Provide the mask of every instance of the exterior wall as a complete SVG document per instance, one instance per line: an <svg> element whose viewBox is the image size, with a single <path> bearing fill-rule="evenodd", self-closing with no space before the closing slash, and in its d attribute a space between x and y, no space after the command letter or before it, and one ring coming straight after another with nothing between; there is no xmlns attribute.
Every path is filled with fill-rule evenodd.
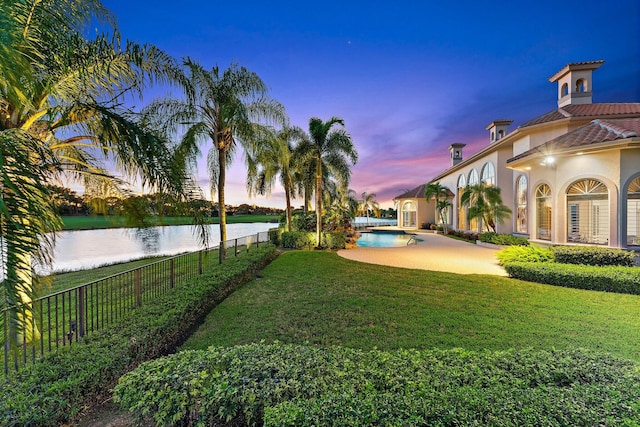
<svg viewBox="0 0 640 427"><path fill-rule="evenodd" d="M433 206L427 203L425 198L418 199L414 198L410 199L398 199L398 227L405 228L419 228L422 223L427 222L435 223L435 215ZM405 224L403 215L404 207L407 202L413 202L416 207L416 225Z"/></svg>
<svg viewBox="0 0 640 427"><path fill-rule="evenodd" d="M567 243L567 191L570 186L577 181L588 178L599 180L607 187L609 194L609 232L608 245L614 247L621 247L620 219L620 203L621 171L620 150L612 150L612 151L580 156L576 155L558 158L552 167L537 167L530 171L529 175L528 200L528 228L531 240L536 240L537 214L535 200L535 191L542 183L550 186L552 194L552 212L551 239L550 243ZM516 172L515 177L521 175Z"/></svg>

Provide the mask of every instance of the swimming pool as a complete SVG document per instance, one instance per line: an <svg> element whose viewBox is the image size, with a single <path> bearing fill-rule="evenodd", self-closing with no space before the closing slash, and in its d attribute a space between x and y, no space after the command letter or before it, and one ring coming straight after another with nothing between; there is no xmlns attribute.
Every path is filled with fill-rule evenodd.
<svg viewBox="0 0 640 427"><path fill-rule="evenodd" d="M357 246L364 247L398 247L407 246L412 239L411 243L416 243L413 241L421 241L420 239L416 239L415 235L402 232L398 233L380 232L362 233L356 242Z"/></svg>

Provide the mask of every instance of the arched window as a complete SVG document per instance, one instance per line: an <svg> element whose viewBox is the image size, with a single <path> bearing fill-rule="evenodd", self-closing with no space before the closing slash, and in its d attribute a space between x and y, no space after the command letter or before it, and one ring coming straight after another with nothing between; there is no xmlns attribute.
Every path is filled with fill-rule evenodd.
<svg viewBox="0 0 640 427"><path fill-rule="evenodd" d="M415 228L417 221L417 212L415 203L411 201L408 201L403 204L402 211L402 226L405 227Z"/></svg>
<svg viewBox="0 0 640 427"><path fill-rule="evenodd" d="M458 229L463 230L467 228L466 213L466 208L461 202L462 195L464 191L466 184L466 179L464 174L461 174L458 179L457 186L457 201L458 223Z"/></svg>
<svg viewBox="0 0 640 427"><path fill-rule="evenodd" d="M561 88L561 96L563 97L567 95L568 95L569 91L568 90L568 84L566 83L564 83Z"/></svg>
<svg viewBox="0 0 640 427"><path fill-rule="evenodd" d="M491 135L491 141L494 141L495 139L495 134L492 130Z"/></svg>
<svg viewBox="0 0 640 427"><path fill-rule="evenodd" d="M537 213L536 218L536 238L542 240L551 240L552 200L551 188L545 184L539 185L536 190L536 209Z"/></svg>
<svg viewBox="0 0 640 427"><path fill-rule="evenodd" d="M586 83L584 79L578 79L576 82L576 93L584 93L586 90Z"/></svg>
<svg viewBox="0 0 640 427"><path fill-rule="evenodd" d="M487 186L495 186L496 184L495 169L492 163L491 162L487 162L483 167L482 171L482 175L481 182Z"/></svg>
<svg viewBox="0 0 640 427"><path fill-rule="evenodd" d="M627 246L640 246L640 177L636 177L629 185L627 189Z"/></svg>
<svg viewBox="0 0 640 427"><path fill-rule="evenodd" d="M498 135L498 139L501 139L504 135L504 130L499 130Z"/></svg>
<svg viewBox="0 0 640 427"><path fill-rule="evenodd" d="M594 179L583 179L572 184L567 191L567 241L594 244L608 244L609 238L609 211L608 188L601 182Z"/></svg>
<svg viewBox="0 0 640 427"><path fill-rule="evenodd" d="M479 180L477 171L474 169L472 169L469 174L468 180L468 184L469 186L479 184Z"/></svg>
<svg viewBox="0 0 640 427"><path fill-rule="evenodd" d="M526 176L522 175L517 179L516 186L516 232L521 233L527 233L527 180Z"/></svg>

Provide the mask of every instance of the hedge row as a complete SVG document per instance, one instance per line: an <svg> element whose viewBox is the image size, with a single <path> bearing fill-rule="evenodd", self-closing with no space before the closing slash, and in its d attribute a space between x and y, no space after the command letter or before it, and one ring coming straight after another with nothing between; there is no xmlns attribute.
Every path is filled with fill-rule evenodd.
<svg viewBox="0 0 640 427"><path fill-rule="evenodd" d="M441 426L468 425L532 426L547 425L637 425L640 421L640 372L633 362L585 350L469 352L464 350L400 350L392 352L368 351L336 347L331 348L276 344L257 344L228 348L211 348L205 351L188 351L146 363L122 377L114 392L116 401L140 417L152 419L157 426L194 425L335 426L420 425Z"/></svg>
<svg viewBox="0 0 640 427"><path fill-rule="evenodd" d="M570 264L580 264L596 266L634 266L634 261L635 253L632 251L612 248L588 246L555 246L551 248L554 252L556 262Z"/></svg>
<svg viewBox="0 0 640 427"><path fill-rule="evenodd" d="M530 241L526 238L510 235L512 234L500 234L492 232L486 232L479 235L478 238L481 242L494 244L496 245L519 246L528 246Z"/></svg>
<svg viewBox="0 0 640 427"><path fill-rule="evenodd" d="M122 320L105 330L94 333L84 339L84 343L49 354L21 371L0 382L0 426L52 426L67 423L74 420L83 408L105 398L119 377L142 362L171 352L185 340L210 309L254 274L275 256L275 247L264 245L236 258L230 258L221 266L206 270L204 274L175 287L173 291L165 294L126 315Z"/></svg>
<svg viewBox="0 0 640 427"><path fill-rule="evenodd" d="M282 248L301 249L311 249L317 247L329 249L344 249L346 244L346 233L342 232L332 232L334 233L323 232L321 244L317 245L316 233L303 231L296 231L292 232L282 232L280 239Z"/></svg>
<svg viewBox="0 0 640 427"><path fill-rule="evenodd" d="M623 293L640 295L640 268L636 267L604 266L605 267L554 263L524 262L511 262L505 264L504 267L510 277L534 282L580 289Z"/></svg>

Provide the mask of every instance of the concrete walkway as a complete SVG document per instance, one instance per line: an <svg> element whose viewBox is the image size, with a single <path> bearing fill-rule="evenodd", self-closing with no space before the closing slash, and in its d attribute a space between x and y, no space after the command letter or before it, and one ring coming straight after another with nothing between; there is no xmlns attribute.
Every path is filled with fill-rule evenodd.
<svg viewBox="0 0 640 427"><path fill-rule="evenodd" d="M448 272L463 274L486 274L503 276L507 275L504 269L498 265L496 254L498 250L479 246L433 233L422 233L418 232L416 237L423 240L417 244L404 247L383 248L359 247L352 249L346 249L338 251L338 255L351 260L368 263L406 268Z"/></svg>

